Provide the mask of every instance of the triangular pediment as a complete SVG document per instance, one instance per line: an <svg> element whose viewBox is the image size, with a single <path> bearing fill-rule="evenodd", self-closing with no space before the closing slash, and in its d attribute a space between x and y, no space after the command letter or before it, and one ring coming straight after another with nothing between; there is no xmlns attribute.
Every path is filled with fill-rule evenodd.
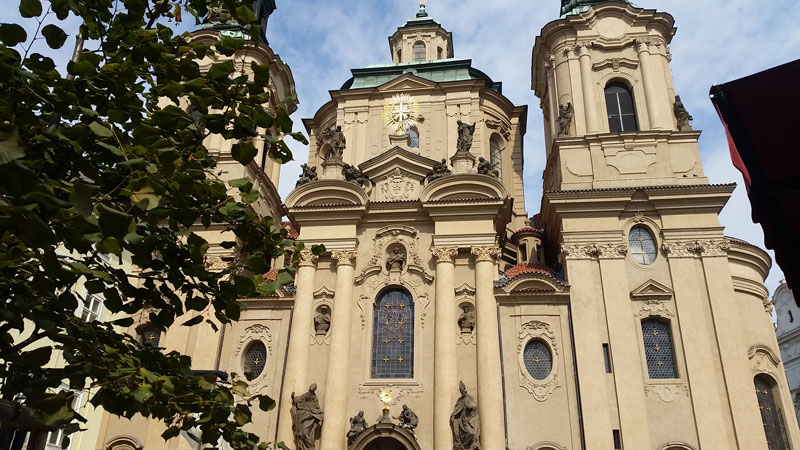
<svg viewBox="0 0 800 450"><path fill-rule="evenodd" d="M668 299L672 297L673 291L669 288L653 280L649 280L631 292L631 297L636 300L657 299Z"/></svg>
<svg viewBox="0 0 800 450"><path fill-rule="evenodd" d="M372 180L377 181L389 175L394 172L399 171L411 178L420 181L433 171L433 167L436 161L410 151L398 146L396 146L360 164L358 168Z"/></svg>
<svg viewBox="0 0 800 450"><path fill-rule="evenodd" d="M388 92L401 91L405 92L410 91L431 89L436 87L436 83L426 79L417 76L410 72L383 84L377 87L377 90L381 92Z"/></svg>

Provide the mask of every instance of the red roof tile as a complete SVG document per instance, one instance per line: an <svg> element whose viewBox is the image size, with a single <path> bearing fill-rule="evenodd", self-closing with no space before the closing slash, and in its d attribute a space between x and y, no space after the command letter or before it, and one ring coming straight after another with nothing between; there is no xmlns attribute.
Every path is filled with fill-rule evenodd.
<svg viewBox="0 0 800 450"><path fill-rule="evenodd" d="M292 239L297 239L299 235L299 232L292 226L291 222L286 221L281 223L281 227L282 229L286 229L288 232L287 238Z"/></svg>
<svg viewBox="0 0 800 450"><path fill-rule="evenodd" d="M508 269L505 273L506 277L510 280L520 275L527 273L537 273L549 276L557 279L555 272L547 266L539 264L521 264L512 267Z"/></svg>

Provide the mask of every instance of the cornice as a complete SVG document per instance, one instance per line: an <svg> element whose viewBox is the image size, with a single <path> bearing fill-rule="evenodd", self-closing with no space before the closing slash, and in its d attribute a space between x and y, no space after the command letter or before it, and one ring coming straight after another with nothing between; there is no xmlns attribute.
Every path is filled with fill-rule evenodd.
<svg viewBox="0 0 800 450"><path fill-rule="evenodd" d="M623 259L627 255L628 249L628 245L621 242L599 242L595 243L563 243L560 247L560 251L561 257L565 260L594 259Z"/></svg>
<svg viewBox="0 0 800 450"><path fill-rule="evenodd" d="M688 258L710 256L710 257L727 256L730 248L730 242L726 239L719 239L717 240L672 241L666 240L662 242L661 250L669 258Z"/></svg>

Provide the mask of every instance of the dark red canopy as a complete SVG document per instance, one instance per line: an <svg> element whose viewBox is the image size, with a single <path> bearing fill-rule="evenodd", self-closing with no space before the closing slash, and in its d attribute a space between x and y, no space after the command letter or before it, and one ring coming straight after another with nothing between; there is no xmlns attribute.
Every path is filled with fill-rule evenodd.
<svg viewBox="0 0 800 450"><path fill-rule="evenodd" d="M712 86L710 96L726 129L733 163L743 174L752 207L752 219L763 227L766 246L775 251L777 262L785 274L789 286L800 290L800 144L800 59L766 71L720 85Z"/></svg>

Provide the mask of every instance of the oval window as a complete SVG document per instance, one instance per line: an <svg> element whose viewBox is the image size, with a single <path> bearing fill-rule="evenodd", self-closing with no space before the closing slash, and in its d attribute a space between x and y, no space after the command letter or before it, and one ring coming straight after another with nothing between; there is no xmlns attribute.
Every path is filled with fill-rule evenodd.
<svg viewBox="0 0 800 450"><path fill-rule="evenodd" d="M531 340L525 347L523 354L523 361L528 372L535 380L544 380L550 373L552 369L552 356L548 345L541 341L537 340Z"/></svg>
<svg viewBox="0 0 800 450"><path fill-rule="evenodd" d="M255 341L249 345L243 356L243 367L245 372L251 372L254 378L259 376L263 371L265 366L267 355L267 351L263 342L259 341Z"/></svg>
<svg viewBox="0 0 800 450"><path fill-rule="evenodd" d="M644 265L649 265L655 262L657 254L657 248L655 239L649 229L643 226L634 226L629 233L629 244L630 254L637 263Z"/></svg>

